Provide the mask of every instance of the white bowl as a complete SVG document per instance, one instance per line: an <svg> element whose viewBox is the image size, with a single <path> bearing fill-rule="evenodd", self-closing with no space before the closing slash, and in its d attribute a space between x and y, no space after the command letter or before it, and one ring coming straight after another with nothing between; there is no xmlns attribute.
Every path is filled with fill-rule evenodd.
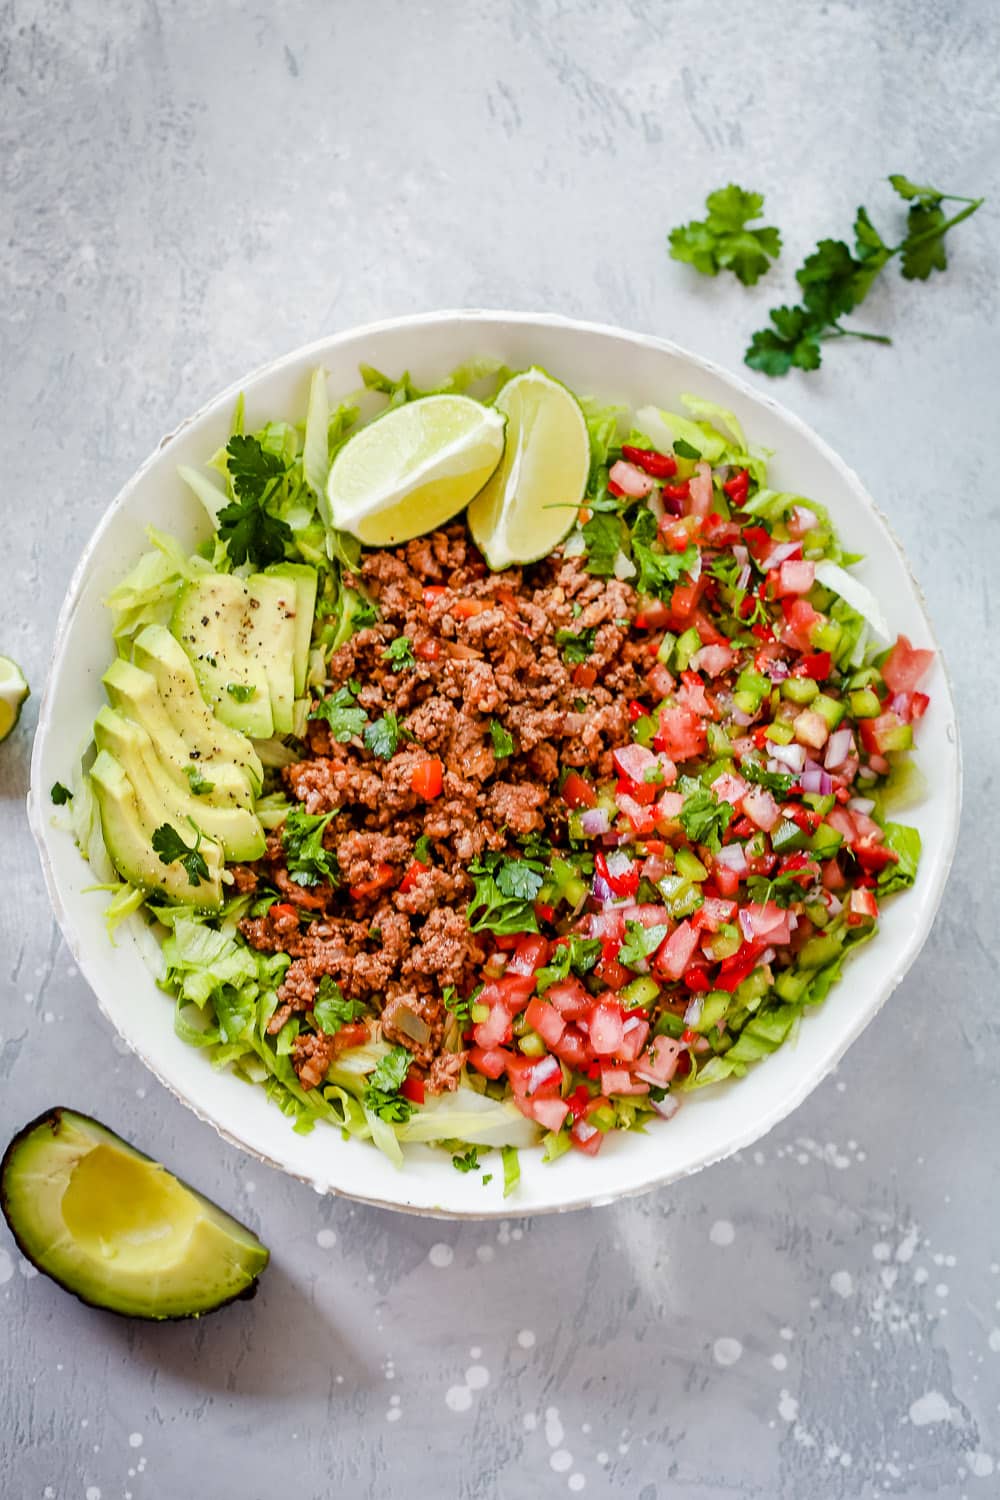
<svg viewBox="0 0 1000 1500"><path fill-rule="evenodd" d="M920 828L925 850L914 889L887 904L878 937L848 962L845 977L819 1009L805 1018L796 1038L737 1082L689 1096L675 1119L638 1136L614 1135L595 1159L571 1153L554 1166L544 1166L538 1152L522 1152L522 1181L516 1197L502 1201L498 1176L485 1191L477 1175L456 1174L446 1153L409 1147L406 1170L398 1171L369 1144L341 1138L333 1128L299 1136L263 1092L211 1067L205 1056L175 1037L171 1002L157 987L143 954L142 927L135 918L120 928L113 949L104 930L102 897L83 891L94 879L67 832L55 826L48 792L54 780L69 780L70 758L85 743L103 696L101 677L112 655L109 618L101 600L146 546L145 527L152 522L191 543L204 534L204 515L176 476L177 464L197 465L226 441L236 392L245 391L249 428L269 418L301 419L312 369L326 366L333 396L356 389L359 360L428 385L474 354L498 356L515 369L537 362L582 394L670 408L688 390L733 409L754 441L773 450L772 483L826 503L849 549L866 554L857 573L878 595L894 631L906 632L917 646L935 645L921 597L897 543L858 478L803 422L745 382L663 340L552 316L459 310L397 319L335 335L273 362L214 399L161 444L109 507L82 556L62 610L34 748L28 809L52 904L68 945L110 1022L162 1082L227 1139L316 1187L391 1208L470 1218L551 1211L601 1203L677 1179L751 1144L801 1103L833 1067L901 980L927 938L945 884L957 834L960 799L960 762L954 700L939 656L928 685L932 705L919 729L919 759L930 786L924 803L906 817Z"/></svg>

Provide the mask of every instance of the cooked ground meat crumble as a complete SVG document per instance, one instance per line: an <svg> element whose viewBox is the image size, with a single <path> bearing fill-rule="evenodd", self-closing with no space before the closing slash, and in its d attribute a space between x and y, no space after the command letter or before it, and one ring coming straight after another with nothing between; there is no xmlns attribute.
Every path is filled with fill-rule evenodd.
<svg viewBox="0 0 1000 1500"><path fill-rule="evenodd" d="M309 721L306 758L282 772L288 790L311 814L337 812L324 833L324 844L336 853L342 880L303 889L288 877L280 833L270 835L263 860L234 870L239 891L267 883L284 901L263 917L243 919L240 929L252 947L292 957L269 1029L275 1034L290 1016L310 1010L323 975L337 981L347 998L368 1001L381 1013L381 1033L411 1050L431 1093L456 1088L465 1053L442 1050L447 1014L441 994L449 985L466 995L475 983L486 952L465 919L473 883L466 866L486 850L514 850L513 838L539 833L560 840L567 810L555 793L562 767L588 767L599 777L611 774L611 749L629 739L628 701L640 692L645 643L629 631L637 596L624 581L589 576L579 561L554 553L536 565L491 574L460 523L364 559L359 580L378 605L379 623L360 631L330 657L328 693L353 680L360 684L357 700L372 720L393 711L404 733L391 760L379 759L357 738L340 745L322 720ZM291 1056L303 1088L316 1087L337 1050L358 1043L355 1027L337 1034L300 1037ZM444 763L442 794L426 801L411 787L412 770L431 753ZM586 664L566 664L555 638L558 630L595 632ZM416 664L398 671L383 657L390 641L407 636ZM513 735L516 753L499 760L493 751L491 718ZM430 841L431 865L413 867L415 842L423 834ZM401 1014L418 1020L421 1043L397 1026ZM283 903L290 902L313 920L304 922Z"/></svg>

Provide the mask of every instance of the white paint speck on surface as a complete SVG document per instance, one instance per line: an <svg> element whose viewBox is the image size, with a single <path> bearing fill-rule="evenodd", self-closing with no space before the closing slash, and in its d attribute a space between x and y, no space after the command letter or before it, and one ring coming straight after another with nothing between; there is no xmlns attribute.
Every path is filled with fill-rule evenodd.
<svg viewBox="0 0 1000 1500"><path fill-rule="evenodd" d="M779 1330L779 1336L785 1341L791 1341L795 1338L794 1330L790 1327L784 1327Z"/></svg>
<svg viewBox="0 0 1000 1500"><path fill-rule="evenodd" d="M785 1355L781 1353L777 1353L771 1357L770 1362L773 1368L778 1371L784 1371L787 1367L787 1359Z"/></svg>
<svg viewBox="0 0 1000 1500"><path fill-rule="evenodd" d="M740 1358L743 1352L743 1347L740 1341L732 1337L721 1337L713 1344L713 1356L717 1364L726 1367L734 1365Z"/></svg>
<svg viewBox="0 0 1000 1500"><path fill-rule="evenodd" d="M467 1385L456 1385L449 1388L445 1395L445 1404L454 1412L465 1412L472 1406L472 1392Z"/></svg>
<svg viewBox="0 0 1000 1500"><path fill-rule="evenodd" d="M709 1240L715 1245L721 1247L730 1246L735 1240L735 1230L733 1225L729 1220L720 1219L713 1223L709 1232Z"/></svg>
<svg viewBox="0 0 1000 1500"><path fill-rule="evenodd" d="M603 1467L607 1466L610 1460L609 1455L606 1451L602 1450L596 1454L596 1462Z"/></svg>
<svg viewBox="0 0 1000 1500"><path fill-rule="evenodd" d="M925 1267L919 1266L914 1270L913 1277L915 1284L922 1285L928 1281L929 1277L929 1272Z"/></svg>
<svg viewBox="0 0 1000 1500"><path fill-rule="evenodd" d="M331 1248L336 1244L337 1240L336 1232L329 1228L321 1228L316 1235L316 1240L319 1247L325 1249Z"/></svg>
<svg viewBox="0 0 1000 1500"><path fill-rule="evenodd" d="M10 1281L14 1274L14 1264L12 1258L6 1249L0 1248L0 1285Z"/></svg>
<svg viewBox="0 0 1000 1500"><path fill-rule="evenodd" d="M472 1360L477 1361L482 1357L482 1350L480 1346L472 1346L469 1350L469 1355Z"/></svg>
<svg viewBox="0 0 1000 1500"><path fill-rule="evenodd" d="M546 1409L544 1430L546 1439L550 1447L557 1448L561 1446L564 1438L564 1428L559 1416L558 1408L553 1406Z"/></svg>
<svg viewBox="0 0 1000 1500"><path fill-rule="evenodd" d="M529 1329L521 1329L517 1335L517 1343L523 1349L527 1350L535 1346L536 1338L535 1333Z"/></svg>
<svg viewBox="0 0 1000 1500"><path fill-rule="evenodd" d="M935 1287L935 1294L940 1298L946 1298L949 1294L949 1289L947 1284L943 1283L938 1283Z"/></svg>
<svg viewBox="0 0 1000 1500"><path fill-rule="evenodd" d="M575 1492L580 1492L585 1488L586 1482L585 1476L579 1472L574 1472L569 1477L567 1483L569 1490Z"/></svg>
<svg viewBox="0 0 1000 1500"><path fill-rule="evenodd" d="M849 1272L845 1270L840 1270L832 1274L830 1278L831 1289L840 1297L847 1298L852 1294L854 1289L853 1280Z"/></svg>
<svg viewBox="0 0 1000 1500"><path fill-rule="evenodd" d="M394 1422L400 1419L401 1415L401 1409L398 1407L390 1407L386 1413L386 1421L390 1422Z"/></svg>
<svg viewBox="0 0 1000 1500"><path fill-rule="evenodd" d="M872 1252L873 1256L876 1260L884 1262L890 1260L892 1256L892 1250L890 1244L883 1242L878 1242L873 1247Z"/></svg>
<svg viewBox="0 0 1000 1500"><path fill-rule="evenodd" d="M465 1380L468 1387L472 1390L484 1389L488 1384L490 1379L488 1370L482 1364L474 1364L465 1371Z"/></svg>
<svg viewBox="0 0 1000 1500"><path fill-rule="evenodd" d="M536 1430L537 1426L537 1415L533 1412L525 1412L522 1419L522 1424L525 1430L530 1432Z"/></svg>
<svg viewBox="0 0 1000 1500"><path fill-rule="evenodd" d="M564 1472L570 1469L573 1461L571 1453L562 1447L552 1452L549 1459L550 1467L556 1472Z"/></svg>
<svg viewBox="0 0 1000 1500"><path fill-rule="evenodd" d="M966 1454L966 1463L970 1474L977 1478L983 1478L991 1476L994 1472L995 1464L992 1456L984 1452L978 1451Z"/></svg>
<svg viewBox="0 0 1000 1500"><path fill-rule="evenodd" d="M933 1390L914 1401L909 1408L909 1417L912 1424L919 1427L939 1422L949 1422L952 1417L952 1410L948 1401L940 1392Z"/></svg>
<svg viewBox="0 0 1000 1500"><path fill-rule="evenodd" d="M990 1330L987 1340L989 1349L995 1353L1000 1353L1000 1327L995 1327Z"/></svg>
<svg viewBox="0 0 1000 1500"><path fill-rule="evenodd" d="M488 1263L493 1261L495 1257L495 1251L493 1246L488 1244L484 1244L477 1247L476 1252L477 1259L483 1263Z"/></svg>
<svg viewBox="0 0 1000 1500"><path fill-rule="evenodd" d="M132 1432L129 1436L128 1442L131 1448L136 1449L142 1446L144 1440L143 1435L139 1432Z"/></svg>
<svg viewBox="0 0 1000 1500"><path fill-rule="evenodd" d="M99 1487L93 1485L86 1487L85 1496L85 1500L101 1500L101 1491Z"/></svg>
<svg viewBox="0 0 1000 1500"><path fill-rule="evenodd" d="M789 1391L782 1389L779 1396L778 1407L779 1416L788 1424L796 1421L799 1409L797 1400Z"/></svg>
<svg viewBox="0 0 1000 1500"><path fill-rule="evenodd" d="M428 1254L428 1262L437 1269L443 1269L448 1267L452 1264L454 1257L454 1252L451 1246L443 1242L438 1242L432 1246Z"/></svg>
<svg viewBox="0 0 1000 1500"><path fill-rule="evenodd" d="M20 1258L18 1262L18 1269L22 1277L28 1280L36 1278L39 1274L38 1270L31 1262L24 1258Z"/></svg>

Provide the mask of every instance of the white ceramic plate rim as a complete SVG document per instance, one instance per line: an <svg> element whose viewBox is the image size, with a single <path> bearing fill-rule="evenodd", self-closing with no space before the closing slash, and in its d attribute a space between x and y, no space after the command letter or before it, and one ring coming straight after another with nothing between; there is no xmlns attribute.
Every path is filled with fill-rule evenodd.
<svg viewBox="0 0 1000 1500"><path fill-rule="evenodd" d="M317 340L263 364L216 395L167 435L117 494L94 531L73 574L58 619L51 666L41 701L32 758L27 810L51 904L73 958L96 995L101 1010L162 1084L229 1142L324 1192L335 1192L364 1203L437 1217L480 1219L569 1211L636 1195L695 1172L753 1144L801 1104L833 1068L881 1008L921 952L940 902L957 841L961 796L961 757L952 692L942 658L942 680L953 755L945 785L932 788L934 797L944 799L945 839L923 858L932 863L924 898L925 923L915 928L894 959L877 991L858 1009L834 1046L810 1067L799 1070L795 1083L721 1146L692 1154L682 1165L670 1167L611 1191L581 1191L550 1201L442 1205L420 1194L421 1202L406 1201L407 1171L399 1174L400 1195L371 1195L339 1180L336 1157L341 1141L331 1130L331 1168L322 1177L297 1170L280 1151L280 1132L290 1126L275 1108L275 1154L245 1141L225 1120L188 1098L182 1085L123 1030L105 1002L95 965L67 910L57 878L51 845L54 832L47 793L40 774L47 740L56 720L53 686L95 552L127 502L161 460L162 449L186 429L252 389L263 378L310 361L320 362L326 352L383 334L451 323L484 328L561 329L615 340L673 356L719 381L755 406L766 408L799 434L834 470L885 532L909 575L928 637L940 654L923 597L896 536L855 472L796 414L725 368L661 337L555 314L459 308L384 319ZM352 1149L373 1150L362 1143L349 1142ZM452 1171L446 1156L440 1153L443 1170ZM477 1178L471 1178L474 1190L481 1193Z"/></svg>

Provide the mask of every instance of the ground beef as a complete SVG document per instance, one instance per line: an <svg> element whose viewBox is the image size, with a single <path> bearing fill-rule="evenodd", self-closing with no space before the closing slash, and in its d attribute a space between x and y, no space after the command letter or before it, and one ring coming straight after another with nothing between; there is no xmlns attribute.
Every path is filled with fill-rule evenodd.
<svg viewBox="0 0 1000 1500"><path fill-rule="evenodd" d="M628 699L640 696L648 658L629 628L637 598L627 582L589 576L581 560L555 555L531 567L490 573L460 522L397 548L365 555L356 580L378 605L378 620L343 644L329 659L329 695L352 679L369 720L394 713L403 731L396 753L386 762L371 754L359 738L339 744L321 719L308 723L305 758L281 772L287 792L311 814L335 813L324 840L337 853L340 883L301 888L286 873L280 830L270 835L264 859L234 871L239 892L275 890L281 900L265 916L243 919L240 930L255 949L291 955L270 1029L310 1010L320 978L331 976L347 996L370 1002L386 1039L410 1047L432 1093L455 1087L465 1054L453 1050L457 1035L441 1000L446 986L467 995L478 979L485 951L464 917L473 886L467 866L487 850L516 850L516 838L561 831L565 810L554 794L563 766L609 771L611 749L629 737ZM301 1035L291 1057L304 1086L314 1087L334 1054L336 1037ZM430 754L444 762L442 795L426 803L412 790L413 769ZM567 664L554 640L557 630L595 630L593 656L584 664ZM415 654L414 665L394 672L385 648L404 634ZM428 1040L418 1045L397 1022L406 1009L431 1028ZM514 737L514 752L497 759L490 727L494 718ZM415 844L422 834L430 844L415 864Z"/></svg>

